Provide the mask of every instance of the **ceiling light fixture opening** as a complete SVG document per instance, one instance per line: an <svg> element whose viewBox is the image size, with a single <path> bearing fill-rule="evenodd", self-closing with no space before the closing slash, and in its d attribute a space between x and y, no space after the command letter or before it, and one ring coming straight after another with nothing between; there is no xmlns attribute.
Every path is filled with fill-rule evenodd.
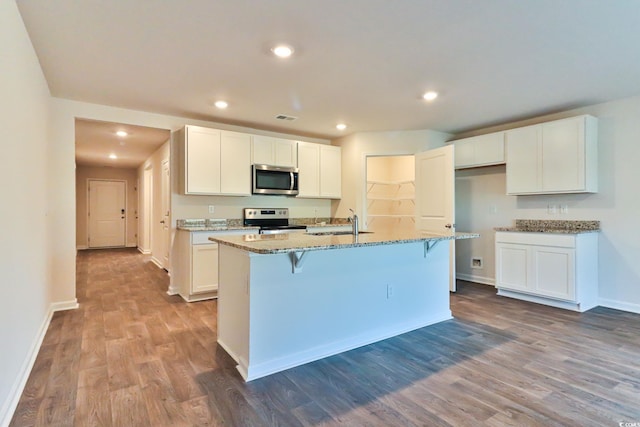
<svg viewBox="0 0 640 427"><path fill-rule="evenodd" d="M280 58L288 58L292 55L294 51L292 47L285 45L279 45L274 47L270 50L274 53L273 54Z"/></svg>
<svg viewBox="0 0 640 427"><path fill-rule="evenodd" d="M426 101L431 101L435 100L438 96L438 93L434 91L428 91L423 95L423 99L428 100Z"/></svg>
<svg viewBox="0 0 640 427"><path fill-rule="evenodd" d="M228 107L228 103L225 101L221 100L214 102L215 107L219 109L225 109Z"/></svg>
<svg viewBox="0 0 640 427"><path fill-rule="evenodd" d="M109 155L110 160L111 159L117 159L117 158L116 154L112 153Z"/></svg>
<svg viewBox="0 0 640 427"><path fill-rule="evenodd" d="M347 127L347 125L343 123L340 123L336 125L336 128L339 130L345 130Z"/></svg>
<svg viewBox="0 0 640 427"><path fill-rule="evenodd" d="M125 131L119 130L121 131L117 131L116 134L119 137L124 137L128 136L128 133Z"/></svg>

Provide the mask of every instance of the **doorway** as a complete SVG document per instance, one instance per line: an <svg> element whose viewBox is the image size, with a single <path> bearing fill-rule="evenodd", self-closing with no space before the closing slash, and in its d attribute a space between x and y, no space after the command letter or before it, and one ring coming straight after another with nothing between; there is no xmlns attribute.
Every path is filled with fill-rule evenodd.
<svg viewBox="0 0 640 427"><path fill-rule="evenodd" d="M366 226L368 231L399 230L415 230L415 160L413 155L389 155L387 156L366 156L366 187L367 191L365 209Z"/></svg>
<svg viewBox="0 0 640 427"><path fill-rule="evenodd" d="M90 179L88 182L88 193L87 197L88 201L88 248L124 247L126 242L126 181L112 180L94 180Z"/></svg>

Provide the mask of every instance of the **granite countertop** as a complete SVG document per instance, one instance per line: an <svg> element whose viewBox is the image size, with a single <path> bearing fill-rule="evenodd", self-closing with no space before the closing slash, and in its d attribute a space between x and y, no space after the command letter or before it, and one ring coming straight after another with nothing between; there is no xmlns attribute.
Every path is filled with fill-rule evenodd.
<svg viewBox="0 0 640 427"><path fill-rule="evenodd" d="M550 233L559 234L573 234L592 233L600 231L600 222L593 220L532 220L516 219L514 227L498 227L494 228L495 231L506 232Z"/></svg>
<svg viewBox="0 0 640 427"><path fill-rule="evenodd" d="M176 229L186 231L216 231L239 230L260 230L257 226L248 227L243 225L243 219L182 219L177 221ZM291 225L305 225L311 227L329 227L351 225L346 218L293 218L289 220Z"/></svg>
<svg viewBox="0 0 640 427"><path fill-rule="evenodd" d="M260 254L271 254L286 253L298 251L311 251L382 245L418 242L435 242L444 240L467 239L479 237L476 233L457 233L449 235L441 235L411 231L407 232L386 232L362 233L356 236L350 234L338 235L317 235L301 233L262 235L228 236L212 237L208 239L216 242L243 250Z"/></svg>

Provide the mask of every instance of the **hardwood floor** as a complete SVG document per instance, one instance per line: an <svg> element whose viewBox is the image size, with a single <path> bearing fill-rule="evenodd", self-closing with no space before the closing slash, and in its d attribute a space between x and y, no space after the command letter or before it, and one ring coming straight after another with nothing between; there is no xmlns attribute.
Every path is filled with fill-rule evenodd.
<svg viewBox="0 0 640 427"><path fill-rule="evenodd" d="M167 297L168 276L135 250L80 251L77 264L77 289L80 309L55 313L12 422L11 426L310 426L480 426L617 426L621 422L640 422L640 315L600 308L581 314L499 297L491 287L461 282L451 304L455 319L247 383L242 381L231 358L216 343L216 301L186 304L179 296Z"/></svg>

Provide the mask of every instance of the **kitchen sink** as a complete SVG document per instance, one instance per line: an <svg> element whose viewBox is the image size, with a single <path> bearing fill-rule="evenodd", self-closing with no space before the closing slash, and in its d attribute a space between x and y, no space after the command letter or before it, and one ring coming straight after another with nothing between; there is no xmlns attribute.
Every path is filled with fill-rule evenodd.
<svg viewBox="0 0 640 427"><path fill-rule="evenodd" d="M306 234L317 236L321 236L342 235L352 235L352 231L334 231L332 232L320 232L308 233ZM359 231L358 235L359 234L370 234L374 232L366 231Z"/></svg>

